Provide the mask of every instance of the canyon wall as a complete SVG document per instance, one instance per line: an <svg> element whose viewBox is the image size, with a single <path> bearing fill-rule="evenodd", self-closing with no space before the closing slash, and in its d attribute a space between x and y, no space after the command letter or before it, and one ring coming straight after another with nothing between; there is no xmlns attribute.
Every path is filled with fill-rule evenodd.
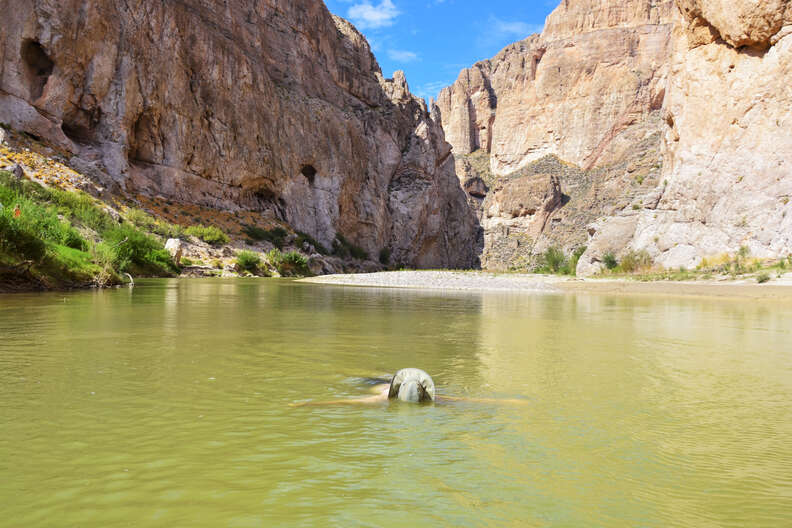
<svg viewBox="0 0 792 528"><path fill-rule="evenodd" d="M469 194L486 233L482 265L497 269L530 267L536 256L551 246L558 246L569 252L587 243L587 226L600 217L634 205L636 199L656 186L661 172L661 111L669 68L673 14L671 1L642 1L566 0L548 18L544 32L512 45L493 58L462 71L456 83L441 92L433 108L436 120L441 121L457 160L457 172ZM536 189L544 199L540 205L526 189ZM508 206L523 200L525 207Z"/></svg>
<svg viewBox="0 0 792 528"><path fill-rule="evenodd" d="M597 273L604 255L645 249L658 264L670 267L697 265L703 257L736 251L745 244L759 257L777 257L792 252L789 194L792 183L790 39L790 1L753 2L710 0L565 0L548 18L543 33L512 45L493 58L462 71L456 83L442 91L432 110L454 148L458 175L486 232L482 265L491 268L526 268L536 264L538 255L552 245L569 252L587 246L577 269L581 274Z"/></svg>
<svg viewBox="0 0 792 528"><path fill-rule="evenodd" d="M385 80L363 36L346 21L332 16L320 0L174 0L170 2L90 0L0 0L4 18L0 33L0 121L59 147L74 167L112 188L230 210L242 207L280 218L329 246L338 233L376 258L383 248L393 263L421 267L474 267L479 226L466 204L441 127L432 120L423 101L412 96L402 73Z"/></svg>
<svg viewBox="0 0 792 528"><path fill-rule="evenodd" d="M581 274L597 273L603 253L646 250L657 263L669 268L697 266L704 258L726 253L734 254L744 245L758 258L779 258L792 253L792 59L792 3L782 0L764 2L705 0L677 0L682 15L674 33L675 45L663 111L664 157L663 183L654 191L655 197L639 212L604 219L592 229L596 232L578 266Z"/></svg>

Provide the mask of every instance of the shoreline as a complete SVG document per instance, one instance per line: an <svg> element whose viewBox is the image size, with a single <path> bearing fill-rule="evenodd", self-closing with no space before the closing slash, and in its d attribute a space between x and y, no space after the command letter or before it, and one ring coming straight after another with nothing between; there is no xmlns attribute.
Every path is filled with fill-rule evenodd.
<svg viewBox="0 0 792 528"><path fill-rule="evenodd" d="M792 302L792 276L788 274L765 284L759 284L754 281L742 280L719 281L715 280L681 281L652 281L644 282L621 278L594 279L532 274L521 274L468 271L397 271L364 274L329 275L300 279L296 282L341 286L449 291L534 293L583 293L617 295L646 295L729 299L782 300Z"/></svg>

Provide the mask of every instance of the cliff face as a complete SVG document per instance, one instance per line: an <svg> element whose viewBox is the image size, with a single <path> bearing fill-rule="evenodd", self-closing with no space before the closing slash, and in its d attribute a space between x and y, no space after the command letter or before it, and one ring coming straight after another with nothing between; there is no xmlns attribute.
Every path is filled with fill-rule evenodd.
<svg viewBox="0 0 792 528"><path fill-rule="evenodd" d="M570 249L588 245L577 270L584 275L599 271L604 253L646 250L656 262L668 267L696 266L703 257L734 252L746 244L757 257L778 257L792 252L792 221L790 197L792 182L792 111L790 86L792 54L792 4L787 0L762 2L709 0L566 0L548 18L544 32L508 47L494 58L463 71L454 85L442 91L433 110L454 147L458 174L485 229L484 266L494 268L523 267L551 244ZM500 207L505 195L529 204L547 195L547 175L559 178L561 199L551 201L552 210ZM536 179L534 185L512 185L512 180ZM531 211L546 211L538 218Z"/></svg>
<svg viewBox="0 0 792 528"><path fill-rule="evenodd" d="M792 253L792 57L792 2L776 0L763 2L704 0L679 0L678 4L683 15L675 32L675 49L664 108L664 184L655 189L656 198L640 213L603 219L578 267L585 274L599 271L601 257L606 251L645 250L659 263L667 267L693 267L705 257L736 252L745 245L756 258L778 258Z"/></svg>
<svg viewBox="0 0 792 528"><path fill-rule="evenodd" d="M672 2L647 0L624 2L599 0L567 0L548 17L544 32L508 47L497 56L463 71L454 85L441 91L433 111L442 123L458 161L458 173L464 184L472 178L483 177L489 189L478 210L485 233L485 248L482 260L487 267L502 268L524 265L550 245L559 245L568 250L586 243L586 225L617 208L632 206L634 197L647 191L658 181L660 171L661 113L671 51ZM504 192L516 198L511 179L554 176L560 180L560 200L541 222L528 209L520 216L494 206ZM477 151L474 157L489 156L485 174L470 170L469 155Z"/></svg>
<svg viewBox="0 0 792 528"><path fill-rule="evenodd" d="M329 246L339 233L374 256L388 247L392 262L418 266L464 267L474 265L477 227L454 173L454 161L441 129L431 118L422 102L411 95L402 74L385 80L364 38L347 22L331 16L320 0L271 0L243 1L177 0L166 2L87 0L0 0L5 19L0 29L0 121L48 141L69 153L71 165L113 187L226 209L246 208L277 216Z"/></svg>

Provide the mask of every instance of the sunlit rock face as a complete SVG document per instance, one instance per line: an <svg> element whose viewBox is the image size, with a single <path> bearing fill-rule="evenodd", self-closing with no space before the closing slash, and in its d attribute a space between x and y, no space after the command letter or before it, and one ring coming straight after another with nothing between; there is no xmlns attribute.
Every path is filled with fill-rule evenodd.
<svg viewBox="0 0 792 528"><path fill-rule="evenodd" d="M455 84L441 91L433 111L454 148L458 174L473 206L485 231L483 265L494 268L523 267L552 244L569 251L587 245L577 269L583 275L599 272L603 255L645 249L657 263L670 267L695 267L703 257L736 251L746 245L756 257L780 257L792 252L792 167L792 71L792 4L787 0L753 1L689 0L564 0L548 18L543 33L507 47L499 55L462 72ZM537 236L534 218L517 219L492 212L485 204L507 188L514 200L513 178L544 178L548 173L559 177L562 199ZM524 202L535 201L539 186L525 186ZM487 184L484 194L478 179Z"/></svg>
<svg viewBox="0 0 792 528"><path fill-rule="evenodd" d="M454 174L454 162L440 126L434 123L422 101L411 95L402 73L385 80L364 38L346 21L332 16L320 0L179 0L166 2L90 0L0 0L5 19L0 27L0 48L3 58L0 76L0 121L44 139L71 153L72 165L111 186L219 208L250 208L274 215L329 245L338 232L376 258L382 248L390 249L392 263L419 266L464 267L474 265L478 225Z"/></svg>
<svg viewBox="0 0 792 528"><path fill-rule="evenodd" d="M745 245L753 256L761 258L780 258L792 253L792 95L792 2L771 0L767 2L704 0L677 0L681 15L674 34L674 48L663 111L664 157L663 182L654 190L651 206L627 218L605 219L590 242L590 249L581 259L578 270L585 275L599 271L602 253L609 251L646 250L657 262L667 267L696 267L703 258L726 253L734 254Z"/></svg>
<svg viewBox="0 0 792 528"><path fill-rule="evenodd" d="M516 176L524 178L526 173L542 178L550 174L558 178L563 196L537 233L535 218L516 219L478 209L485 232L485 249L481 261L490 268L523 267L548 247L555 244L569 251L587 242L586 226L597 218L629 206L658 182L661 168L661 115L672 49L673 9L672 1L641 1L569 0L562 3L548 18L544 32L505 48L498 56L462 71L456 83L441 92L432 112L442 124L457 159L458 173L465 184L467 179L481 176L481 171L466 171L470 155L477 160L482 152L489 157L486 170L492 193L499 193L510 186L509 180ZM535 199L525 194L526 203Z"/></svg>

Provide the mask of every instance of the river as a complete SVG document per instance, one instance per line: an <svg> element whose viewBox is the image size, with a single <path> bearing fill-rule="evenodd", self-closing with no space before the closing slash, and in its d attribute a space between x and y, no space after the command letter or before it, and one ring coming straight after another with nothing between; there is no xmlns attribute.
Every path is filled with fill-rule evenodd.
<svg viewBox="0 0 792 528"><path fill-rule="evenodd" d="M260 527L271 526L670 527L779 527L792 525L792 303L574 294L443 293L427 291L324 286L272 279L145 280L133 289L0 296L0 527ZM431 373L442 395L519 401L291 407L293 403L369 396L372 378L410 365Z"/></svg>

